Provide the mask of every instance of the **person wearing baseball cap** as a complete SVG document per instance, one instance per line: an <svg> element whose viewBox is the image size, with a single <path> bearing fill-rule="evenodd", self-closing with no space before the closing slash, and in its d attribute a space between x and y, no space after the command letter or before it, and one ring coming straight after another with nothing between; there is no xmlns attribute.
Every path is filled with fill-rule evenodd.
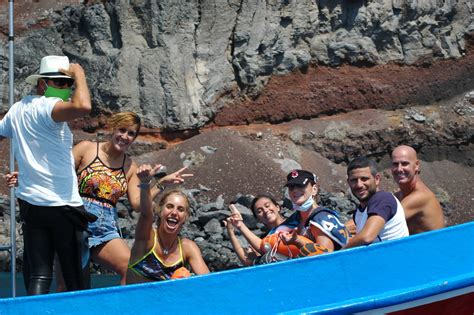
<svg viewBox="0 0 474 315"><path fill-rule="evenodd" d="M318 179L316 175L308 171L304 170L292 170L287 176L287 182L285 186L287 187L291 185L296 185L305 186L308 182L312 182L314 184L316 183Z"/></svg>
<svg viewBox="0 0 474 315"><path fill-rule="evenodd" d="M54 253L58 255L68 291L84 288L81 267L81 248L82 231L89 221L96 219L85 212L79 192L72 153L73 137L67 122L89 114L91 109L91 99L83 68L78 64L70 63L67 56L45 56L41 61L39 72L28 77L26 82L35 86L37 95L27 95L12 106L0 122L0 138L11 138L14 154L18 167L18 185L16 193L20 207L20 215L23 222L23 232L25 251L27 259L24 263L28 295L34 295L48 293L50 288ZM74 94L70 93L72 85L75 85Z"/></svg>
<svg viewBox="0 0 474 315"><path fill-rule="evenodd" d="M282 240L289 244L295 245L301 248L300 254L303 256L313 255L311 248L314 248L314 244L302 244L298 242L297 235L302 235L311 240L318 245L324 247L330 251L338 250L344 247L347 243L350 235L345 226L341 223L338 213L331 209L318 205L317 200L317 196L319 192L319 181L317 176L308 170L297 169L290 172L287 176L287 181L285 185L288 189L288 196L292 203L293 209L296 210L287 220L287 222L296 221L292 225L297 226L297 228L281 235Z"/></svg>

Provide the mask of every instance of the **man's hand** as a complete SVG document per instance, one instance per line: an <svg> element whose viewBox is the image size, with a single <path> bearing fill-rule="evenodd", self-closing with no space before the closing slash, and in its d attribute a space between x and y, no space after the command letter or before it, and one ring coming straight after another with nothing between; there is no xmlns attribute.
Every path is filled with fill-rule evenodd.
<svg viewBox="0 0 474 315"><path fill-rule="evenodd" d="M60 68L59 71L69 76L76 81L76 79L85 77L85 73L83 69L80 65L75 63L71 63L69 67L69 69Z"/></svg>
<svg viewBox="0 0 474 315"><path fill-rule="evenodd" d="M19 186L18 185L18 175L19 173L15 171L16 172L8 173L5 176L5 177L7 181L7 186L10 188Z"/></svg>

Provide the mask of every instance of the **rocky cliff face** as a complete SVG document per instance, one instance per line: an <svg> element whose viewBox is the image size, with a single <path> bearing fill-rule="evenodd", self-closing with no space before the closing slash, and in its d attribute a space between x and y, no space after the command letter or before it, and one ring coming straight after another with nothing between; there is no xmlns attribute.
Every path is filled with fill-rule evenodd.
<svg viewBox="0 0 474 315"><path fill-rule="evenodd" d="M230 106L235 97L254 96L259 93L271 77L299 70L304 72L316 65L335 67L344 64L368 66L392 63L411 65L418 64L429 65L433 60L463 57L466 52L465 35L474 32L473 10L471 1L437 0L374 0L262 1L258 0L202 1L159 1L135 0L85 1L61 0L52 6L57 10L36 11L32 14L19 14L15 56L16 96L27 94L29 87L22 82L26 76L36 71L41 57L50 54L63 54L82 64L86 69L94 100L95 113L104 111L133 110L144 116L148 126L174 130L196 129L211 121L221 109ZM7 50L0 50L0 66L4 70L1 74L0 93L5 111L7 107ZM31 6L53 1L39 0L18 9L31 10ZM314 106L332 106L315 102ZM62 8L63 3L71 4ZM3 9L7 3L1 3Z"/></svg>

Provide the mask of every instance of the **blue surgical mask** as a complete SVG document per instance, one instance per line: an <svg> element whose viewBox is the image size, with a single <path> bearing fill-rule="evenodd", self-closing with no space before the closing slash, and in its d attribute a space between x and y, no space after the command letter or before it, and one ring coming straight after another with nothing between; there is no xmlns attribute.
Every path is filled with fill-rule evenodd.
<svg viewBox="0 0 474 315"><path fill-rule="evenodd" d="M298 205L294 203L292 203L293 207L293 209L301 212L305 212L311 209L313 205L314 201L313 197L311 195L302 205Z"/></svg>
<svg viewBox="0 0 474 315"><path fill-rule="evenodd" d="M69 88L61 89L49 86L45 83L47 88L46 89L44 93L44 96L47 97L56 97L60 98L64 101L68 101L70 97L71 93L71 89Z"/></svg>

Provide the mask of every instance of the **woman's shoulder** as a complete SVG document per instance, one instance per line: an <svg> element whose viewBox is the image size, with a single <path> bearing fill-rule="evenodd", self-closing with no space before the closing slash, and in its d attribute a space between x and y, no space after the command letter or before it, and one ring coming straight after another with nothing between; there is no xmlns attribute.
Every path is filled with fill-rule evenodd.
<svg viewBox="0 0 474 315"><path fill-rule="evenodd" d="M76 167L81 168L90 163L93 158L97 155L97 142L95 142L87 140L83 140L74 146L72 151L75 159L81 161L80 165L76 165Z"/></svg>
<svg viewBox="0 0 474 315"><path fill-rule="evenodd" d="M76 148L74 149L79 149L83 150L88 149L91 147L97 148L97 142L88 140L82 140L74 146Z"/></svg>
<svg viewBox="0 0 474 315"><path fill-rule="evenodd" d="M181 242L182 246L197 246L195 242L187 238L181 237L179 237Z"/></svg>
<svg viewBox="0 0 474 315"><path fill-rule="evenodd" d="M185 238L180 238L182 246L184 252L188 254L191 254L197 251L199 252L200 250L197 244L193 241L189 239Z"/></svg>

